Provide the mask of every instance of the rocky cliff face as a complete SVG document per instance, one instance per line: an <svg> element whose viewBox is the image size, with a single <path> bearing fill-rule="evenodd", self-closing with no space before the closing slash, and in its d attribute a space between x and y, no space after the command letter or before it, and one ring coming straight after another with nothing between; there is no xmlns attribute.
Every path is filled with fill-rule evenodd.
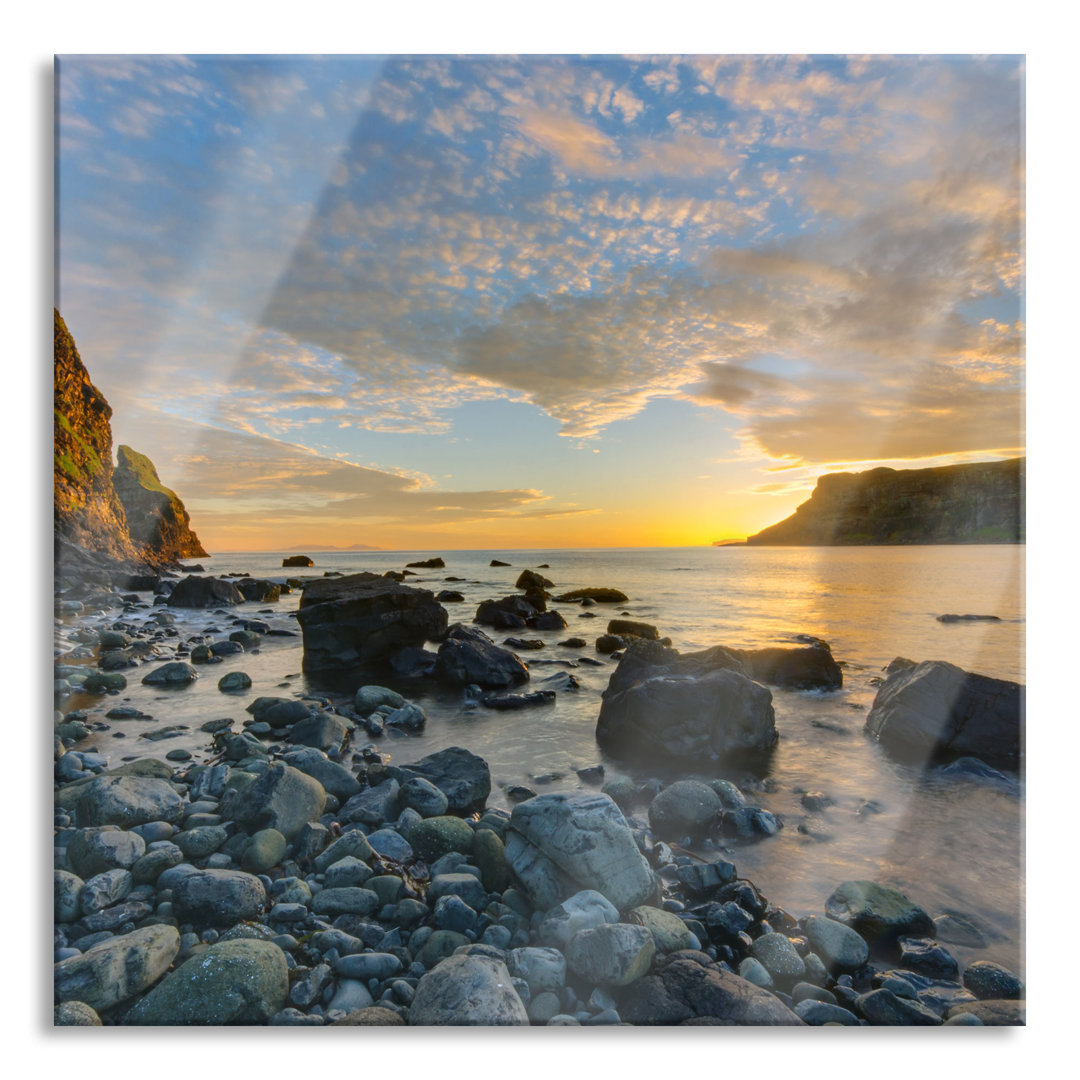
<svg viewBox="0 0 1080 1080"><path fill-rule="evenodd" d="M182 558L207 556L190 526L188 514L176 494L162 485L150 460L127 447L119 447L119 466L112 464L111 406L92 382L62 317L54 310L54 518L58 573L62 577L61 559L66 565L84 562L74 551L160 566Z"/></svg>
<svg viewBox="0 0 1080 1080"><path fill-rule="evenodd" d="M114 488L124 508L129 534L135 543L154 552L165 553L171 558L209 557L190 527L189 515L175 492L162 485L152 461L124 444L117 448L117 465L113 474Z"/></svg>
<svg viewBox="0 0 1080 1080"><path fill-rule="evenodd" d="M918 470L873 469L862 473L839 473L821 477L810 499L801 505L792 516L747 539L750 545L797 545L808 546L886 544L1016 543L1024 541L1024 488L1025 458L969 464Z"/></svg>
<svg viewBox="0 0 1080 1080"><path fill-rule="evenodd" d="M129 536L124 509L113 486L111 407L93 384L61 316L54 309L54 525L57 539L70 542L92 551L118 558L136 558L138 553Z"/></svg>

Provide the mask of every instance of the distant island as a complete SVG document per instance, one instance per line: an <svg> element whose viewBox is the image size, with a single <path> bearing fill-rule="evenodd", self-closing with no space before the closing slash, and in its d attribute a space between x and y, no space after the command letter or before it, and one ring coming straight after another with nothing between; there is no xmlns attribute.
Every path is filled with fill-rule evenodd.
<svg viewBox="0 0 1080 1080"><path fill-rule="evenodd" d="M858 473L838 473L821 476L810 498L788 518L746 539L749 546L802 546L997 543L1023 543L1025 536L1025 458L914 470L878 468Z"/></svg>

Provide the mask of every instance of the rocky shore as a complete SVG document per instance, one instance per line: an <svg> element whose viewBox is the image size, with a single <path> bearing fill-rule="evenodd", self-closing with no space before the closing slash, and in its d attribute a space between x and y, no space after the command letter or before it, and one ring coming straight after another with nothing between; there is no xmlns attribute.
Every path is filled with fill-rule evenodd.
<svg viewBox="0 0 1080 1080"><path fill-rule="evenodd" d="M839 881L819 913L795 918L738 872L739 845L766 842L784 825L730 780L635 781L595 766L580 772L584 790L541 794L522 788L511 811L487 805L493 784L487 763L466 746L444 748L408 765L394 765L378 742L388 732L412 738L426 725L423 707L370 675L437 681L492 709L541 707L573 688L574 675L561 671L559 688L527 693L529 637L506 649L482 630L563 631L567 621L548 601L587 608L626 601L618 589L584 589L551 597L552 581L526 570L512 596L483 601L473 623L452 622L432 592L402 584L406 573L280 581L160 577L139 593L95 580L57 596L57 617L67 639L81 643L57 657L59 703L73 691L121 697L129 677L181 693L221 656L255 651L272 628L250 605L274 602L284 589L304 588L299 616L307 669L354 679L347 696L241 696L249 719L203 722L204 747L111 764L107 755L78 749L91 732L85 711L60 708L55 717L55 1023L62 1025L992 1025L1024 1023L1024 987L1019 976L988 960L962 965L948 945L978 945L979 928L874 881ZM776 739L770 686L830 689L843 677L825 642L752 651L726 646L681 655L650 625L618 616L590 644L617 661L597 719L597 741L609 755L698 761L764 753ZM896 748L956 757L991 745L995 765L1015 769L1022 752L1022 688L939 665L898 660L885 674L866 734ZM169 613L182 605L233 618L228 638L181 638ZM224 695L246 695L245 673L232 669L217 684ZM107 715L122 718L135 711L120 701Z"/></svg>

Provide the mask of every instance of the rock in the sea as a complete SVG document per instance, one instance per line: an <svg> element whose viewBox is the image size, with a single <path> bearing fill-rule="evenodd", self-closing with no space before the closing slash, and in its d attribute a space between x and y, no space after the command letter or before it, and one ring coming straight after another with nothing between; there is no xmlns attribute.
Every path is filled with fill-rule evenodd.
<svg viewBox="0 0 1080 1080"><path fill-rule="evenodd" d="M898 938L908 936L934 936L934 924L926 912L898 891L868 880L855 880L842 883L826 901L826 916L849 926L869 941L895 942Z"/></svg>
<svg viewBox="0 0 1080 1080"><path fill-rule="evenodd" d="M799 1025L804 1022L773 994L718 966L705 966L693 959L683 959L677 956L657 972L638 980L622 997L619 1010L623 1020L636 1025L673 1025L706 1018L719 1023L737 1025Z"/></svg>
<svg viewBox="0 0 1080 1080"><path fill-rule="evenodd" d="M929 756L943 755L974 756L995 765L1017 768L1024 743L1025 688L1016 683L967 672L944 661L927 661L893 672L880 687L866 721L865 730L891 750L901 754Z"/></svg>
<svg viewBox="0 0 1080 1080"><path fill-rule="evenodd" d="M1024 997L1024 985L1018 976L1003 966L990 961L977 961L967 966L963 976L963 985L980 1000L1002 1000L1019 999Z"/></svg>
<svg viewBox="0 0 1080 1080"><path fill-rule="evenodd" d="M484 688L500 689L526 682L529 677L528 669L516 655L498 646L478 628L456 623L449 630L439 650L434 673L436 677L454 685L463 686L475 684Z"/></svg>
<svg viewBox="0 0 1080 1080"><path fill-rule="evenodd" d="M737 752L766 750L778 740L770 691L733 670L718 669L697 677L659 674L645 677L643 681L613 692L614 679L605 692L596 727L596 739L603 749L623 757L718 762Z"/></svg>
<svg viewBox="0 0 1080 1080"><path fill-rule="evenodd" d="M572 590L559 595L555 599L560 602L567 602L585 599L600 603L623 603L629 600L626 594L617 589L601 587L589 587Z"/></svg>
<svg viewBox="0 0 1080 1080"><path fill-rule="evenodd" d="M282 567L310 567L314 566L313 560L305 555L299 554L286 557L282 562Z"/></svg>
<svg viewBox="0 0 1080 1080"><path fill-rule="evenodd" d="M586 792L560 792L538 796L514 807L506 837L506 858L514 874L520 879L538 908L549 909L582 889L594 889L609 899L619 910L637 906L655 897L658 884L616 804L606 794Z"/></svg>
<svg viewBox="0 0 1080 1080"><path fill-rule="evenodd" d="M217 942L189 959L138 1002L125 1018L127 1025L217 1025L264 1024L285 1006L289 987L288 970L284 952L273 942L250 939Z"/></svg>
<svg viewBox="0 0 1080 1080"><path fill-rule="evenodd" d="M251 678L245 672L239 671L233 671L228 673L219 680L217 685L219 690L224 693L240 693L250 688L252 684Z"/></svg>
<svg viewBox="0 0 1080 1080"><path fill-rule="evenodd" d="M649 808L650 825L659 837L668 840L677 840L686 836L699 837L707 833L715 823L723 805L721 799L709 785L696 780L679 780L663 789L655 798Z"/></svg>
<svg viewBox="0 0 1080 1080"><path fill-rule="evenodd" d="M445 568L445 561L440 557L435 557L424 560L416 561L405 564L407 568L416 568L421 569L432 568Z"/></svg>
<svg viewBox="0 0 1080 1080"><path fill-rule="evenodd" d="M448 615L430 591L414 588L374 574L359 574L317 580L306 587L301 597L298 617L303 634L303 669L308 673L343 674L356 667L386 660L406 646L422 646L426 640L441 638L447 627Z"/></svg>
<svg viewBox="0 0 1080 1080"><path fill-rule="evenodd" d="M524 1004L514 988L510 974L503 961L480 955L462 955L449 957L420 978L408 1016L409 1026L442 1025L529 1025L529 1020Z"/></svg>
<svg viewBox="0 0 1080 1080"><path fill-rule="evenodd" d="M148 673L141 681L146 685L170 688L186 686L198 679L198 672L192 665L182 662L170 662Z"/></svg>
<svg viewBox="0 0 1080 1080"><path fill-rule="evenodd" d="M169 595L167 601L168 607L209 608L227 605L236 605L244 602L244 596L232 582L216 578L189 575L178 582Z"/></svg>
<svg viewBox="0 0 1080 1080"><path fill-rule="evenodd" d="M104 941L80 955L61 961L54 969L54 994L59 1001L81 1001L99 1012L133 997L150 987L166 972L180 948L180 937L176 927L164 925L150 925Z"/></svg>

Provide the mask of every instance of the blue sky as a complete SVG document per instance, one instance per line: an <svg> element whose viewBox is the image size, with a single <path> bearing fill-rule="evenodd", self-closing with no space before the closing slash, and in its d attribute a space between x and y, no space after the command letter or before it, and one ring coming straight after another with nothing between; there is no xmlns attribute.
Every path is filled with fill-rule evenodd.
<svg viewBox="0 0 1080 1080"><path fill-rule="evenodd" d="M211 547L276 547L317 539L395 547L698 543L752 532L790 513L824 471L883 463L911 467L1023 452L1023 64L1017 57L207 57L69 56L58 60L58 302L94 380L114 407L114 437L148 454L189 506L195 528Z"/></svg>

